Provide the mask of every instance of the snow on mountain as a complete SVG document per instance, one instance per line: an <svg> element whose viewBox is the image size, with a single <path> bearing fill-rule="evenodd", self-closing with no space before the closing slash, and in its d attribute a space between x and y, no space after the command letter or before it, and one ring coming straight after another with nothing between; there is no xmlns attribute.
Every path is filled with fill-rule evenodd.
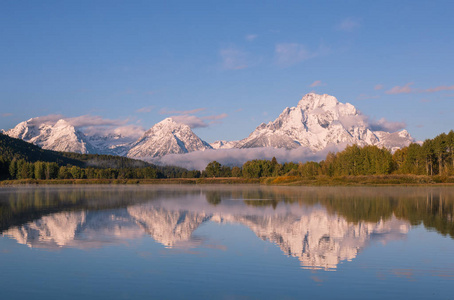
<svg viewBox="0 0 454 300"><path fill-rule="evenodd" d="M92 146L96 148L98 153L103 154L109 154L114 155L125 156L130 149L131 145L134 141L130 136L124 136L120 134L109 133L105 135L97 134L91 136L87 136L87 139Z"/></svg>
<svg viewBox="0 0 454 300"><path fill-rule="evenodd" d="M275 121L260 125L246 138L237 143L236 148L245 148L268 147L292 149L300 147L307 147L315 151L321 150L332 144L343 144L372 145L383 146L392 149L406 145L414 140L405 130L399 133L374 132L366 121L366 117L356 110L354 106L348 103L341 103L334 97L326 94L320 95L309 93L302 98L296 107L286 108Z"/></svg>
<svg viewBox="0 0 454 300"><path fill-rule="evenodd" d="M394 152L399 149L403 148L410 145L414 140L408 132L407 130L403 130L397 132L391 133L383 131L374 131L375 135L379 138L379 142L376 145L379 147L384 147L389 149L393 152Z"/></svg>
<svg viewBox="0 0 454 300"><path fill-rule="evenodd" d="M238 142L239 141L233 141L220 140L209 144L214 149L230 149L235 147Z"/></svg>
<svg viewBox="0 0 454 300"><path fill-rule="evenodd" d="M73 152L85 154L100 154L125 155L136 138L119 134L111 133L104 134L100 133L88 135L77 129L67 121L62 118L55 123L41 123L37 118L33 118L26 121L22 122L11 129L2 133L14 138L18 138L49 150L68 152Z"/></svg>
<svg viewBox="0 0 454 300"><path fill-rule="evenodd" d="M263 123L256 128L248 137L239 141L229 141L221 140L208 144L193 133L189 126L176 122L172 119L168 118L156 124L137 139L142 131L133 130L124 135L115 130L95 132L85 129L86 134L72 125L68 121L61 119L54 124L41 123L35 118L20 123L12 129L3 132L12 137L19 138L50 150L81 153L108 154L147 159L160 157L170 154L181 154L208 149L257 148L268 147L286 149L302 149L302 147L315 151L319 151L331 146L337 146L341 147L348 144L356 144L360 146L373 145L380 147L385 147L393 151L409 145L414 140L406 130L396 132L374 131L365 117L352 104L339 102L335 97L328 95L318 95L310 92L300 100L296 107L286 107L277 119L267 124Z"/></svg>
<svg viewBox="0 0 454 300"><path fill-rule="evenodd" d="M46 124L37 124L33 118L26 121L22 122L12 129L5 132L5 134L11 137L21 139L39 146L45 149L57 151L83 153L81 154L92 153L96 153L95 149L87 140L85 135L63 119L58 120L54 125Z"/></svg>
<svg viewBox="0 0 454 300"><path fill-rule="evenodd" d="M212 147L206 142L202 140L196 135L192 131L188 125L178 123L170 118L167 118L162 121L154 125L152 128L145 132L143 136L133 144L127 154L127 156L132 158L159 157L168 154L181 154L201 150L212 149Z"/></svg>

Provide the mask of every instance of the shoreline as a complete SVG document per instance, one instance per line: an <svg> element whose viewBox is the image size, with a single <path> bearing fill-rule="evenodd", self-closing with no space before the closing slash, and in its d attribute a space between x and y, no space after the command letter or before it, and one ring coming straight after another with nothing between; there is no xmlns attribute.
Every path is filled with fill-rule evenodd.
<svg viewBox="0 0 454 300"><path fill-rule="evenodd" d="M155 179L62 179L40 180L32 179L10 180L0 181L0 187L19 185L95 185L104 184L108 185L127 184L140 184L145 185L168 184L247 184L286 186L375 186L379 185L390 186L394 185L399 186L405 185L416 186L433 186L435 185L454 186L454 177L429 176L421 175L402 175L394 174L392 175L374 175L344 176L336 177L320 176L309 178L294 176L287 176L256 178L231 177L217 178L177 178Z"/></svg>

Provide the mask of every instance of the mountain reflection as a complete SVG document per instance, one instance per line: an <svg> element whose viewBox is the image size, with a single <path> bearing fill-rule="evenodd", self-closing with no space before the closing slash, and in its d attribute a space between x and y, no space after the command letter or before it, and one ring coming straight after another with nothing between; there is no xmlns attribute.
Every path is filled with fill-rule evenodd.
<svg viewBox="0 0 454 300"><path fill-rule="evenodd" d="M53 249L70 247L79 248L90 248L122 243L148 235L166 247L173 248L203 247L203 241L194 237L194 231L206 222L240 224L250 229L258 238L277 244L284 254L298 258L303 268L334 270L340 262L352 260L372 241L385 242L404 238L412 225L422 224L443 234L453 234L453 194L450 190L440 189L402 188L298 188L245 186L225 187L193 187L157 186L152 187L90 188L32 188L19 191L12 189L1 190L0 206L2 235L13 238L19 243L34 247Z"/></svg>

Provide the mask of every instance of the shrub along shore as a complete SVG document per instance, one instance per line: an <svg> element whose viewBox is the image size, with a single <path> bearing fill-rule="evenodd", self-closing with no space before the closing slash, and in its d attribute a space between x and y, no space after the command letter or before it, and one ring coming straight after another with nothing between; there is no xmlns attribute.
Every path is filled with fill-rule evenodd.
<svg viewBox="0 0 454 300"><path fill-rule="evenodd" d="M370 185L374 186L389 185L421 186L432 185L454 186L454 176L447 177L419 175L404 175L393 174L389 175L374 175L340 176L333 177L325 176L317 176L309 178L298 176L285 176L254 178L232 177L200 178L180 178L158 179L56 179L44 180L30 179L8 180L0 181L0 187L19 185L90 185L105 184L109 185L124 184L142 184L146 185L161 184L253 184L272 185L295 186L353 186Z"/></svg>

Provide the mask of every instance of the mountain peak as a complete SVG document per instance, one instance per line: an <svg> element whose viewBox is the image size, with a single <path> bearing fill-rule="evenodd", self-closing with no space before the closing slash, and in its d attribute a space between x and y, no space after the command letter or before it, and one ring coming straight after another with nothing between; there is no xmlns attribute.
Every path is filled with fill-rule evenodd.
<svg viewBox="0 0 454 300"><path fill-rule="evenodd" d="M63 119L59 119L55 124L54 126L60 126L58 127L69 126L73 126L70 123Z"/></svg>
<svg viewBox="0 0 454 300"><path fill-rule="evenodd" d="M159 135L165 135L172 134L179 131L191 132L192 134L192 131L188 125L181 123L177 122L173 119L169 117L157 123L148 130L146 131L144 135L151 136L158 134Z"/></svg>
<svg viewBox="0 0 454 300"><path fill-rule="evenodd" d="M160 126L175 127L183 127L189 129L191 128L187 125L183 123L177 121L170 117L168 117L153 126L154 127L158 125Z"/></svg>
<svg viewBox="0 0 454 300"><path fill-rule="evenodd" d="M158 124L177 124L179 123L175 122L175 120L170 117L166 118L163 120L157 123Z"/></svg>
<svg viewBox="0 0 454 300"><path fill-rule="evenodd" d="M59 119L53 126L53 130L56 130L65 131L68 133L76 133L76 131L75 127L65 120L63 119Z"/></svg>
<svg viewBox="0 0 454 300"><path fill-rule="evenodd" d="M172 118L166 118L145 132L141 138L133 144L126 156L135 158L158 157L170 154L181 154L201 150L212 149L212 147L206 142L202 140L196 135L192 131L189 126L184 124L175 122Z"/></svg>
<svg viewBox="0 0 454 300"><path fill-rule="evenodd" d="M297 106L302 108L305 109L313 109L325 107L329 108L330 107L334 107L339 104L338 100L333 96L332 96L325 94L321 95L313 93L309 93L302 97Z"/></svg>
<svg viewBox="0 0 454 300"><path fill-rule="evenodd" d="M78 131L70 124L65 120L61 119L53 125L43 123L39 123L37 118L32 118L27 121L19 123L15 128L11 129L5 133L11 137L19 138L39 146L45 149L58 151L82 153L87 153L91 150L91 146L86 142L85 137L82 133Z"/></svg>
<svg viewBox="0 0 454 300"><path fill-rule="evenodd" d="M276 120L259 126L246 138L240 141L236 147L242 148L268 147L294 149L302 146L317 151L322 150L331 144L336 145L342 144L375 145L393 149L409 144L412 140L408 133L391 134L384 132L379 133L372 131L365 118L351 103L341 103L335 97L325 94L321 95L310 93L302 97L297 106L285 109Z"/></svg>

